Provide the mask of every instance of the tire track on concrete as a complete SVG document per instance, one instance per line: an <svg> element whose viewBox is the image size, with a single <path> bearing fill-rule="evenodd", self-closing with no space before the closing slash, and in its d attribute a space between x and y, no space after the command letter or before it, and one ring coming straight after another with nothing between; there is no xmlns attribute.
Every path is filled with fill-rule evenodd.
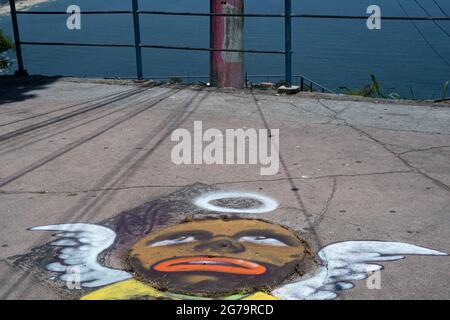
<svg viewBox="0 0 450 320"><path fill-rule="evenodd" d="M93 103L96 101L103 100L128 91L129 90L124 90L124 91L117 93L117 92L110 94L97 97L87 100L86 101L74 104L58 109L42 113L41 113L28 117L5 123L0 123L0 127L3 127L11 125L30 120L35 119L39 117L47 116L47 115L59 112L73 108L81 106L86 104ZM131 91L135 89L130 90Z"/></svg>
<svg viewBox="0 0 450 320"><path fill-rule="evenodd" d="M34 131L63 121L77 116L106 106L112 103L124 100L132 96L146 91L149 88L144 86L145 87L140 87L130 92L123 93L116 96L103 102L96 103L92 106L87 106L49 119L9 132L5 134L0 135L0 143L7 141L11 139Z"/></svg>
<svg viewBox="0 0 450 320"><path fill-rule="evenodd" d="M122 101L134 96L138 97L144 93L149 88L139 87L130 91L117 94L112 97L97 102L91 103L78 109L49 118L36 123L31 124L4 134L0 136L0 144L4 146L9 146L14 145L17 141L26 142L30 137L34 138L56 128L63 127L66 125L82 119L85 115L88 117L111 107ZM6 138L3 141L1 137Z"/></svg>
<svg viewBox="0 0 450 320"><path fill-rule="evenodd" d="M16 180L54 160L61 156L94 139L117 126L133 118L164 100L175 94L177 91L169 90L170 93L165 95L164 97L158 99L149 105L139 109L136 111L131 112L115 121L111 124L106 125L92 134L77 140L41 159L22 169L17 171L11 175L7 177L0 180L0 188L5 186Z"/></svg>
<svg viewBox="0 0 450 320"><path fill-rule="evenodd" d="M139 104L144 102L150 98L148 97L144 96L136 101L134 100L126 103L119 106L113 107L114 111L106 112L109 110L103 110L97 113L88 116L81 119L75 119L74 123L75 122L82 122L66 129L67 123L60 126L66 128L59 131L45 135L45 132L36 136L41 137L31 141L25 140L23 145L17 145L17 143L12 147L1 152L0 151L0 156L2 156L12 152L14 152L45 140L62 134L81 127L85 126L94 122L105 118L116 113L123 111L128 108L133 104ZM99 113L106 113L91 119L89 119ZM35 137L35 135L32 136Z"/></svg>
<svg viewBox="0 0 450 320"><path fill-rule="evenodd" d="M118 104L113 103L105 108L101 108L66 120L48 127L44 127L5 142L3 148L15 148L19 144L26 144L34 141L33 139L46 136L52 134L52 132L66 128L68 125L72 125L78 123L82 123L89 120L90 118L109 111L110 110L116 110L124 105L131 107L132 105L131 101ZM134 97L130 98L132 99L137 98L144 93L139 93Z"/></svg>
<svg viewBox="0 0 450 320"><path fill-rule="evenodd" d="M112 108L116 108L122 106L111 100L115 97L103 101L106 103L105 108L99 108L70 118L60 122L54 124L50 126L44 126L40 128L37 128L28 133L25 133L15 138L4 141L2 145L2 149L7 148L16 147L18 143L26 143L35 138L43 136L50 133L54 130L57 130L61 128L65 128L69 125L85 119L89 119L91 117L106 111ZM133 89L132 91L128 91L128 93L132 93L134 96L132 97L138 97L142 96L145 92L145 90L141 92L135 91L140 89ZM94 102L82 108L84 108L97 105L103 102ZM46 120L49 121L55 118L51 118ZM21 128L16 130L21 130ZM81 110L81 108L77 110ZM117 101L120 102L121 100Z"/></svg>

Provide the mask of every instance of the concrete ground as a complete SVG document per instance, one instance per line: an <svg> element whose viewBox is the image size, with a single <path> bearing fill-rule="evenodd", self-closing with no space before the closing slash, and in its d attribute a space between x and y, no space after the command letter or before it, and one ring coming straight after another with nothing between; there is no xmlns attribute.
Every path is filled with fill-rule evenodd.
<svg viewBox="0 0 450 320"><path fill-rule="evenodd" d="M290 96L278 96L268 91L230 91L190 86L156 86L129 83L39 78L23 82L0 79L0 299L64 299L63 294L40 280L32 271L15 267L9 257L25 254L51 240L51 234L27 231L30 227L60 223L86 222L97 223L149 201L195 183L201 183L225 190L240 190L261 192L277 200L281 206L273 212L260 214L260 218L291 227L307 238L315 252L326 244L347 240L384 240L405 242L450 253L450 105L424 102L396 104L389 102L317 94ZM171 132L179 127L193 131L193 121L202 120L204 128L230 129L243 128L280 129L280 172L274 176L260 176L259 166L243 165L189 165L176 166L171 161ZM411 256L405 260L385 263L381 290L368 290L364 281L358 281L355 289L342 292L340 299L448 299L450 295L449 257Z"/></svg>

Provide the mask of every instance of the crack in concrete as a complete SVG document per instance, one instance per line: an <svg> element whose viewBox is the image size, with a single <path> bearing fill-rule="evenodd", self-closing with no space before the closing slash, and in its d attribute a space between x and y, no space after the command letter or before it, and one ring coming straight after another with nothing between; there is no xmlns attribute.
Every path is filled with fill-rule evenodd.
<svg viewBox="0 0 450 320"><path fill-rule="evenodd" d="M419 174L431 181L436 185L450 193L450 186L445 184L441 181L430 176L425 172L414 166L402 157L402 155L394 152L387 147L386 144L377 139L362 129L351 124L345 119L339 118L337 113L329 107L319 99L317 101L323 106L335 114L334 118L337 120L343 121L346 126L352 129L383 147L385 150L394 156L399 160L407 167L414 172Z"/></svg>
<svg viewBox="0 0 450 320"><path fill-rule="evenodd" d="M54 195L52 194L74 195L78 193L88 193L108 191L117 191L133 189L162 188L182 188L187 187L192 184L182 184L178 185L142 185L126 186L114 188L110 188L88 189L84 190L62 191L31 190L15 191L0 190L0 195L9 195L32 194L46 195L47 194ZM402 171L375 172L371 173L351 174L343 174L327 175L304 178L306 177L279 178L273 179L236 180L224 181L213 183L207 183L212 186L217 186L231 184L254 183L274 182L281 181L289 181L289 179L296 180L314 180L339 178L346 177L350 178L357 177L362 177L379 175L398 174L405 174L414 173L413 171L407 170Z"/></svg>
<svg viewBox="0 0 450 320"><path fill-rule="evenodd" d="M426 148L418 149L413 149L403 152L397 154L399 155L403 155L411 153L415 153L424 152L441 149L446 148L450 148L450 145L446 145L442 146L438 146Z"/></svg>
<svg viewBox="0 0 450 320"><path fill-rule="evenodd" d="M316 228L320 225L326 216L327 213L329 209L331 203L334 198L337 188L337 179L338 178L334 177L331 179L333 180L333 184L330 196L329 197L326 202L325 206L320 213L318 217L312 224L313 227Z"/></svg>
<svg viewBox="0 0 450 320"><path fill-rule="evenodd" d="M328 114L324 114L317 112L316 112L306 109L303 107L292 102L287 102L287 106L288 105L294 108L294 110L303 112L308 113L321 117L329 118L332 117Z"/></svg>
<svg viewBox="0 0 450 320"><path fill-rule="evenodd" d="M393 132L410 133L428 134L431 135L450 136L450 134L448 133L435 132L420 130L408 129L399 129L383 127L371 125L364 125L365 128L381 130L389 131ZM346 122L345 120L341 119L335 119L334 116L331 120L331 121L335 121L338 123L330 123L330 122L318 124L318 125L327 124L337 126L346 126L346 124L345 123L341 124L342 122ZM285 121L289 122L289 119Z"/></svg>

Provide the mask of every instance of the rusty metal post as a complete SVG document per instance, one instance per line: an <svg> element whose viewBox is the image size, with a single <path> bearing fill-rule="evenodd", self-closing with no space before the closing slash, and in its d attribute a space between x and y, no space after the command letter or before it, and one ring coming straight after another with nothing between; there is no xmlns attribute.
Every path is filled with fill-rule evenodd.
<svg viewBox="0 0 450 320"><path fill-rule="evenodd" d="M244 50L244 17L240 16L221 16L221 14L227 14L242 15L244 12L244 0L210 0L210 6L211 14L220 14L216 16L211 16L210 36L212 49L233 50ZM211 53L211 69L210 74L212 86L222 87L243 88L244 84L244 52L216 51L212 50Z"/></svg>

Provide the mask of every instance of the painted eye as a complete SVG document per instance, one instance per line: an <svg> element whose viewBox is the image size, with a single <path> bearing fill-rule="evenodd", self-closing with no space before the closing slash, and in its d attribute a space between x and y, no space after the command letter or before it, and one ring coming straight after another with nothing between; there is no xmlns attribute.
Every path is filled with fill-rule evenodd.
<svg viewBox="0 0 450 320"><path fill-rule="evenodd" d="M247 236L245 237L241 237L239 240L239 242L247 242L255 244L267 245L276 246L287 246L286 244L274 238L270 238L262 236Z"/></svg>
<svg viewBox="0 0 450 320"><path fill-rule="evenodd" d="M192 242L196 241L194 237L192 236L184 236L174 239L165 240L153 243L150 246L149 244L150 247L165 246L174 245Z"/></svg>

